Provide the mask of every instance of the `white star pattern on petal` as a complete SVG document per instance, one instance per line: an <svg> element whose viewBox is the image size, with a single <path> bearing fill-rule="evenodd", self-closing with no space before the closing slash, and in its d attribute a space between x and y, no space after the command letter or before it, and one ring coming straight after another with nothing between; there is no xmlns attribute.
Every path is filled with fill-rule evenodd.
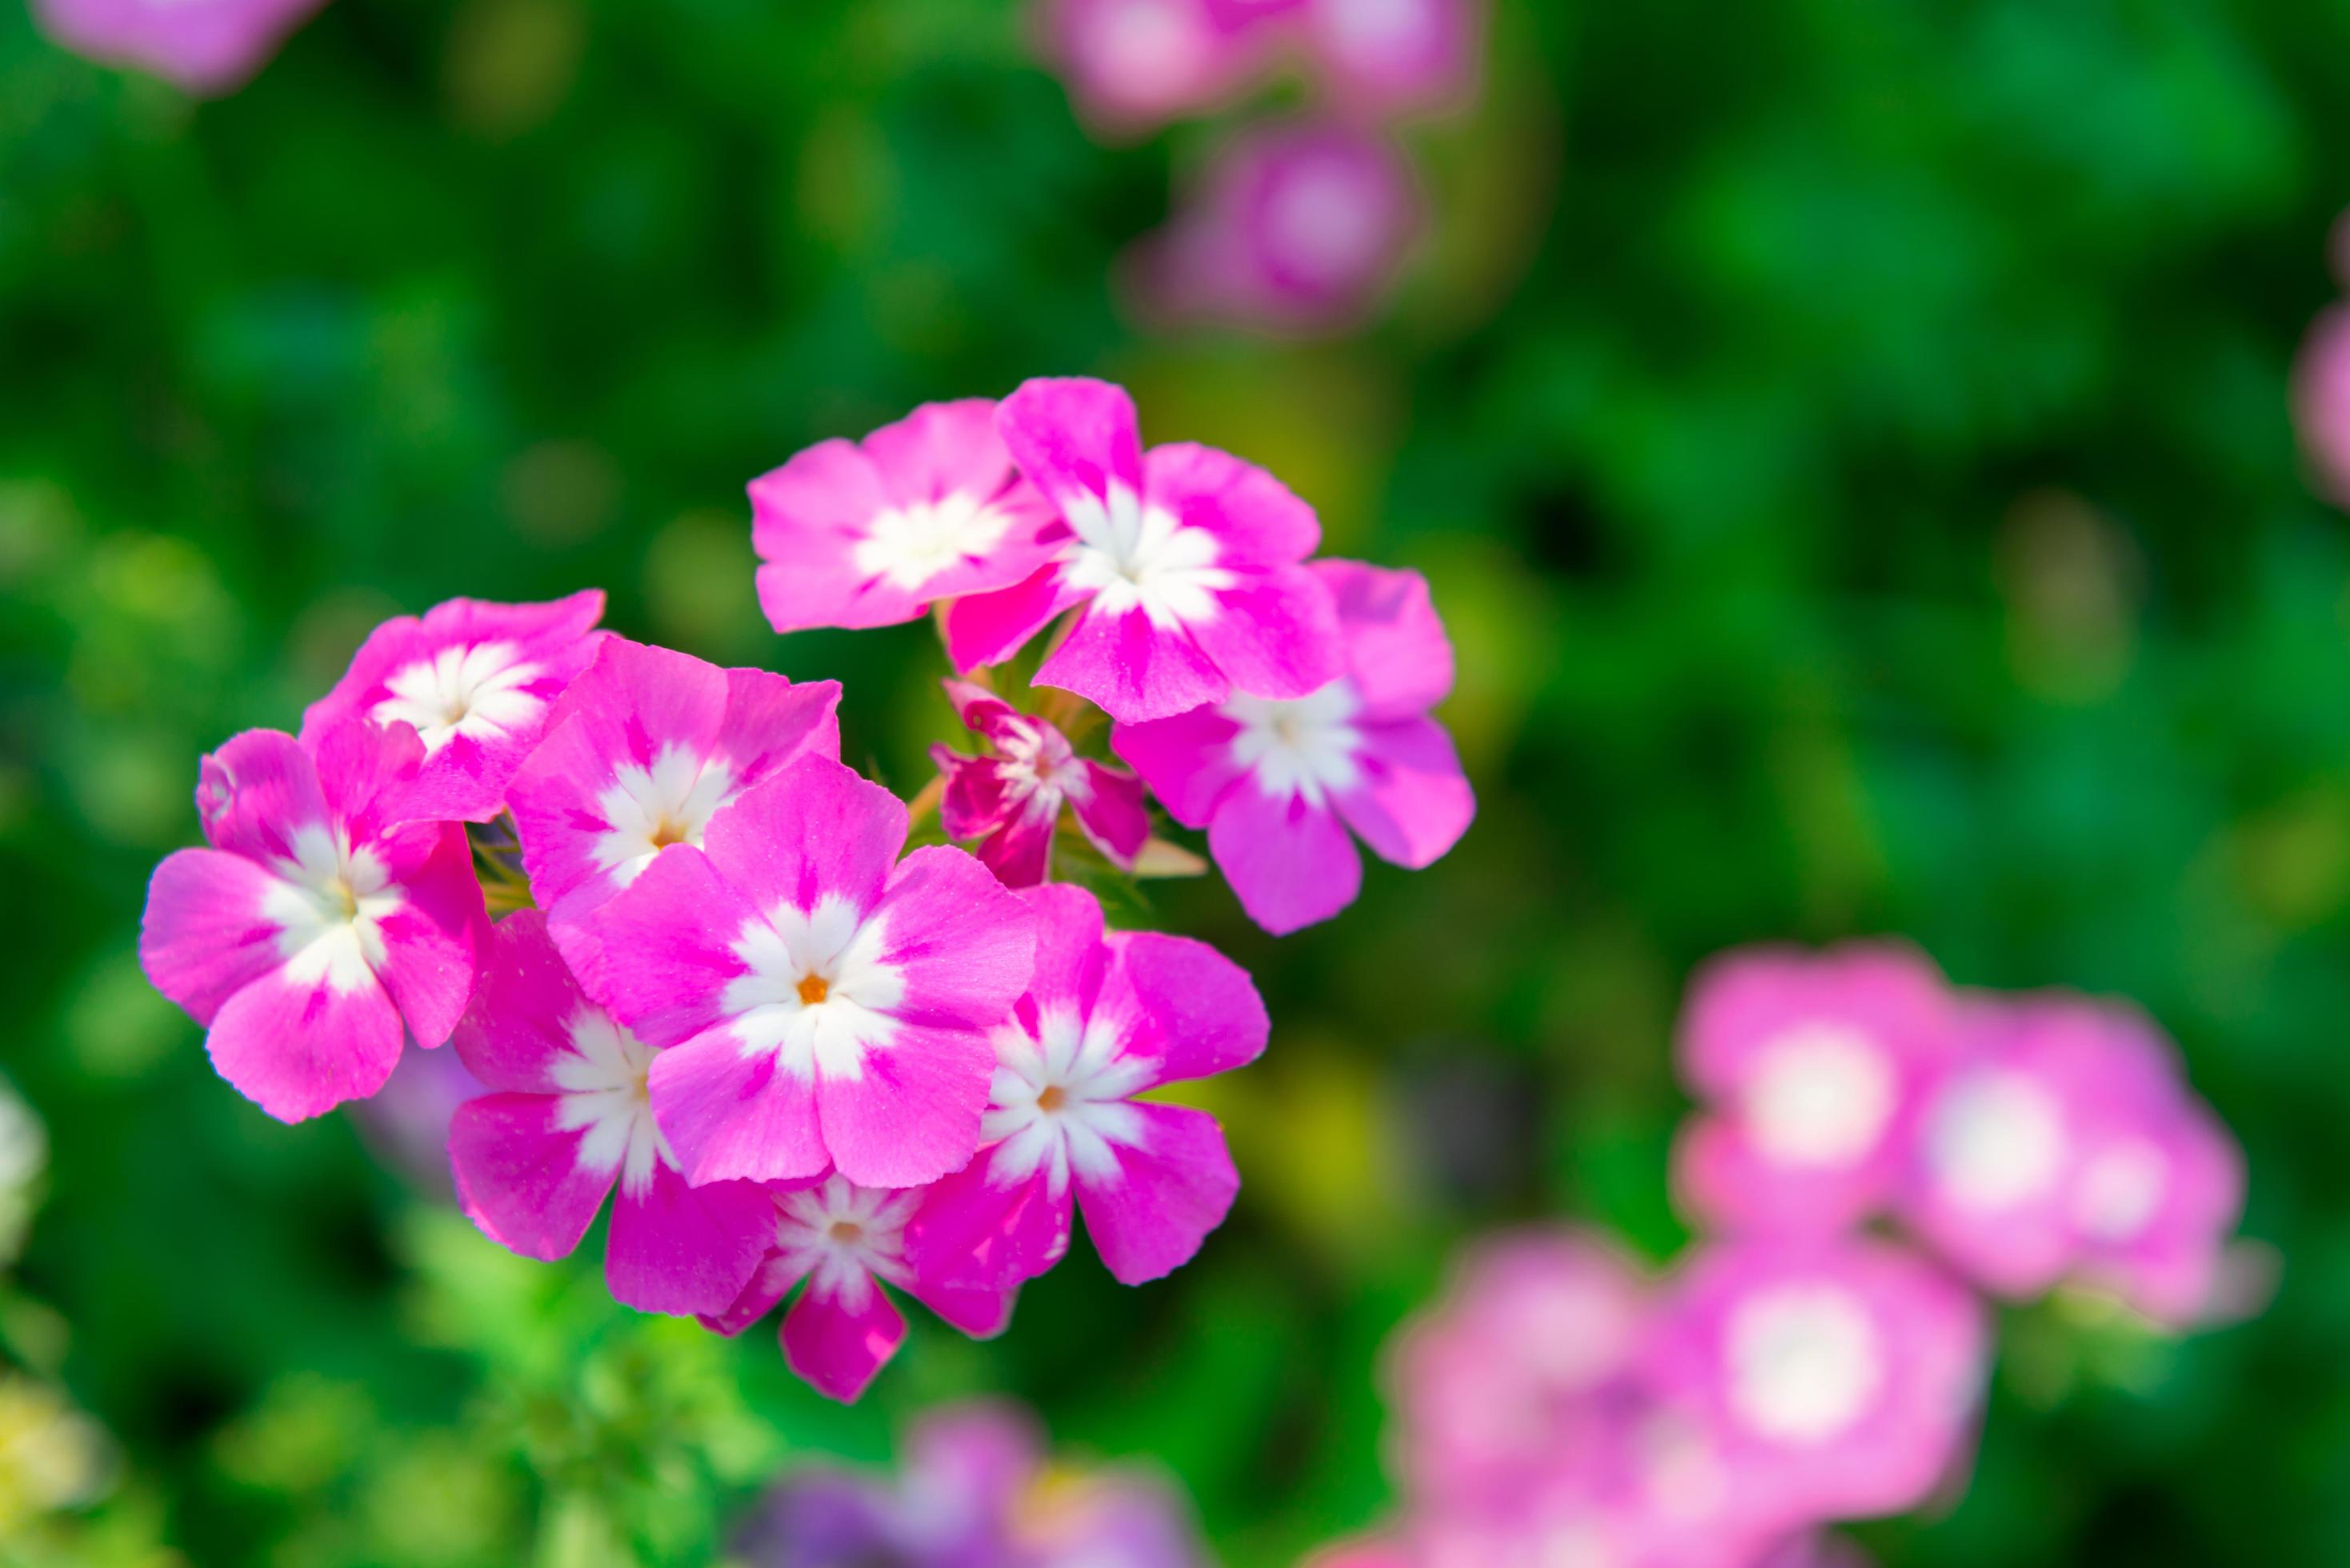
<svg viewBox="0 0 2350 1568"><path fill-rule="evenodd" d="M903 1231L920 1199L921 1189L889 1189L860 1188L835 1173L817 1186L777 1196L775 1238L780 1262L792 1274L806 1274L810 1293L827 1298L850 1313L861 1311L868 1302L875 1277L903 1288L910 1284L913 1273L905 1257Z"/></svg>
<svg viewBox="0 0 2350 1568"><path fill-rule="evenodd" d="M702 758L686 747L671 744L663 747L649 769L629 762L616 766L613 783L598 794L596 804L608 827L596 836L593 852L598 865L611 874L617 888L629 886L665 846L681 843L699 846L711 818L733 798L735 777L730 763L721 757Z"/></svg>
<svg viewBox="0 0 2350 1568"><path fill-rule="evenodd" d="M1352 789L1362 778L1358 759L1364 737L1352 722L1361 704L1352 682L1342 678L1301 699L1278 700L1239 694L1223 703L1222 712L1241 727L1230 742L1230 756L1236 766L1253 774L1260 790L1271 799L1303 798L1310 806L1322 807L1330 794Z"/></svg>
<svg viewBox="0 0 2350 1568"><path fill-rule="evenodd" d="M917 592L939 576L963 564L981 559L998 544L1013 522L1010 514L965 493L956 492L933 502L914 504L878 514L868 525L868 535L852 548L851 560L858 571L904 591Z"/></svg>
<svg viewBox="0 0 2350 1568"><path fill-rule="evenodd" d="M1105 499L1087 493L1064 499L1062 513L1077 536L1064 557L1065 582L1093 596L1088 614L1118 615L1140 607L1154 626L1164 629L1213 619L1220 608L1213 595L1234 586L1233 574L1216 566L1221 553L1218 538L1205 529L1182 525L1162 507L1148 506L1130 488L1113 484Z"/></svg>
<svg viewBox="0 0 2350 1568"><path fill-rule="evenodd" d="M764 919L747 922L732 949L750 971L727 983L720 1000L745 1055L773 1052L784 1070L805 1081L819 1075L835 1080L861 1078L865 1053L893 1044L899 1025L890 1014L903 1002L907 990L901 971L879 959L885 945L885 921L879 916L861 921L853 904L829 892L809 912L781 903Z"/></svg>
<svg viewBox="0 0 2350 1568"><path fill-rule="evenodd" d="M442 648L430 659L404 667L384 683L390 695L375 704L370 716L380 724L405 722L415 726L430 755L459 735L479 740L518 731L535 718L545 705L540 698L519 690L538 676L537 665L520 660L518 649L507 641Z"/></svg>
<svg viewBox="0 0 2350 1568"><path fill-rule="evenodd" d="M573 1053L556 1057L547 1071L561 1090L555 1124L565 1130L588 1129L577 1150L579 1168L599 1173L618 1172L623 1193L640 1197L650 1187L658 1163L674 1166L674 1158L660 1133L650 1106L646 1075L656 1053L595 1006L583 1006L566 1024Z"/></svg>
<svg viewBox="0 0 2350 1568"><path fill-rule="evenodd" d="M324 982L338 993L348 993L366 982L387 957L380 923L404 903L403 891L390 884L388 870L370 847L352 848L343 829L320 822L296 828L292 839L293 858L276 858L270 863L278 879L264 897L261 915L280 928L276 945L289 980L306 987Z"/></svg>
<svg viewBox="0 0 2350 1568"><path fill-rule="evenodd" d="M1081 1021L1073 1008L1063 1005L1040 1010L1035 1037L1015 1022L1000 1026L992 1036L999 1062L991 1085L991 1104L982 1121L982 1141L1001 1140L989 1168L992 1179L1004 1186L1026 1179L1042 1168L1046 1172L1049 1190L1056 1197L1067 1189L1072 1170L1090 1182L1115 1182L1122 1172L1113 1146L1139 1147L1145 1137L1143 1118L1127 1101L1147 1085L1156 1063L1150 1058L1120 1054L1126 1032L1118 1020L1102 1015Z"/></svg>
<svg viewBox="0 0 2350 1568"><path fill-rule="evenodd" d="M1092 784L1080 759L1060 733L1021 715L1005 722L1004 732L992 741L999 760L998 774L1007 797L1026 816L1047 820L1056 818L1064 801L1085 802L1092 795Z"/></svg>

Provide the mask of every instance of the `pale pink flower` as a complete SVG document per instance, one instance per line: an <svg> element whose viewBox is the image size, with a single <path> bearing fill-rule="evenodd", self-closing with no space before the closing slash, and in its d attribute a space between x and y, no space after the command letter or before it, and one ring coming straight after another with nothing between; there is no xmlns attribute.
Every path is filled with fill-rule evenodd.
<svg viewBox="0 0 2350 1568"><path fill-rule="evenodd" d="M1314 511L1265 472L1216 450L1182 442L1143 451L1134 405L1123 389L1097 380L1031 379L1001 404L998 423L1021 470L1059 509L1062 521L1041 537L1054 547L1054 561L1014 587L956 600L947 615L948 645L959 671L1007 658L1063 611L1078 610L1071 628L1043 661L1035 681L1083 694L1124 723L1166 717L1242 692L1273 699L1305 697L1340 674L1335 615L1329 589L1301 565L1320 538Z"/></svg>
<svg viewBox="0 0 2350 1568"><path fill-rule="evenodd" d="M1329 918L1351 903L1360 889L1361 866L1349 829L1384 860L1422 868L1451 849L1474 816L1474 797L1447 732L1427 714L1449 691L1452 679L1451 649L1419 575L1327 559L1312 569L1336 602L1343 669L1326 686L1285 701L1243 693L1157 722L1123 724L1113 732L1112 749L1133 767L1178 822L1208 829L1211 853L1253 919L1279 935Z"/></svg>
<svg viewBox="0 0 2350 1568"><path fill-rule="evenodd" d="M1301 0L1296 22L1325 81L1341 101L1357 111L1376 115L1459 110L1473 101L1481 85L1487 24L1486 0Z"/></svg>
<svg viewBox="0 0 2350 1568"><path fill-rule="evenodd" d="M1030 981L1035 917L971 856L951 846L924 847L899 860L910 824L903 802L830 759L806 756L747 792L709 825L702 848L674 844L587 920L600 950L600 997L624 1024L660 1051L649 1073L653 1113L690 1180L807 1179L835 1166L848 1180L877 1187L913 1187L962 1167L976 1148L995 1056L987 1035Z"/></svg>
<svg viewBox="0 0 2350 1568"><path fill-rule="evenodd" d="M33 12L42 30L61 46L99 63L148 70L200 97L222 97L240 88L276 53L285 38L318 8L323 0L34 0Z"/></svg>
<svg viewBox="0 0 2350 1568"><path fill-rule="evenodd" d="M1220 1127L1206 1112L1138 1097L1165 1084L1215 1075L1254 1061L1268 1041L1269 1017L1248 975L1201 941L1149 932L1107 932L1099 904L1082 888L1051 884L1023 895L1038 917L1035 978L993 1037L996 1061L979 1156L960 1172L940 1181L915 1233L917 1250L980 1282L1005 1285L1051 1269L1068 1246L1073 1209L1083 1209L1088 1234L1112 1276L1130 1285L1162 1276L1189 1260L1227 1213L1240 1185Z"/></svg>
<svg viewBox="0 0 2350 1568"><path fill-rule="evenodd" d="M1274 332L1326 333L1353 327L1389 291L1421 226L1422 212L1410 166L1390 140L1338 120L1257 126L1243 130L1226 144L1166 227L1137 246L1132 266L1147 313L1178 322L1193 320Z"/></svg>
<svg viewBox="0 0 2350 1568"><path fill-rule="evenodd" d="M1013 586L1030 575L1051 556L1037 534L1054 521L1053 509L1019 477L996 428L994 402L979 399L925 405L856 443L838 438L818 443L751 483L754 548L764 562L755 577L762 609L779 633L820 627L867 628L913 620L934 601Z"/></svg>
<svg viewBox="0 0 2350 1568"><path fill-rule="evenodd" d="M208 1029L206 1047L222 1075L271 1116L294 1122L378 1091L392 1072L408 1034L428 1048L446 1040L467 1002L487 921L463 829L454 824L391 821L385 803L409 787L425 753L413 729L350 722L322 728L311 751L280 732L246 731L203 760L196 803L210 848L180 850L163 860L151 882L141 929L140 962L151 982Z"/></svg>
<svg viewBox="0 0 2350 1568"><path fill-rule="evenodd" d="M712 823L743 792L805 754L837 760L839 685L832 680L796 684L759 670L723 670L687 655L609 636L591 666L570 685L553 709L545 739L513 777L506 791L534 898L546 913L558 946L583 977L594 982L598 971L581 920L630 882L670 844L701 845Z"/></svg>
<svg viewBox="0 0 2350 1568"><path fill-rule="evenodd" d="M1680 1072L1701 1107L1684 1126L1675 1148L1674 1183L1686 1206L1705 1224L1737 1230L1835 1231L1879 1210L1893 1196L1908 1159L1922 1085L1956 1049L1956 1010L1949 988L1929 960L1904 944L1854 942L1819 954L1778 948L1742 949L1707 963L1691 984L1677 1043Z"/></svg>
<svg viewBox="0 0 2350 1568"><path fill-rule="evenodd" d="M1076 755L1065 735L1042 718L1022 713L990 691L970 683L951 680L943 683L963 722L989 745L990 755L969 756L935 745L931 753L945 780L940 812L946 834L956 840L982 839L974 852L1008 888L1035 886L1049 877L1053 843L1064 805L1087 837L1113 865L1130 870L1149 836L1150 823L1143 785L1130 772Z"/></svg>
<svg viewBox="0 0 2350 1568"><path fill-rule="evenodd" d="M1044 52L1063 78L1080 115L1099 132L1113 136L1139 135L1172 119L1214 110L1253 82L1268 62L1269 36L1259 10L1232 0L1041 0L1038 14Z"/></svg>
<svg viewBox="0 0 2350 1568"><path fill-rule="evenodd" d="M606 1251L606 1280L615 1298L639 1310L679 1314L721 1311L737 1297L767 1249L769 1199L756 1183L727 1180L690 1187L653 1121L645 1079L655 1053L584 993L553 942L541 912L525 909L498 922L485 955L476 996L452 1038L466 1065L491 1092L461 1106L450 1128L448 1153L462 1208L491 1239L525 1256L551 1261L572 1251L608 1194L617 1191Z"/></svg>
<svg viewBox="0 0 2350 1568"><path fill-rule="evenodd" d="M2301 348L2293 379L2293 409L2303 450L2314 469L2317 486L2327 500L2338 506L2350 507L2350 306L2336 305L2326 309L2312 324Z"/></svg>
<svg viewBox="0 0 2350 1568"><path fill-rule="evenodd" d="M602 612L604 595L592 588L551 603L510 605L461 598L442 602L421 618L400 617L378 626L357 652L343 678L304 714L301 737L309 745L325 728L355 718L412 725L422 741L426 759L393 809L408 817L486 822L503 809L507 782L542 737L556 698L595 655L599 636L591 629Z"/></svg>
<svg viewBox="0 0 2350 1568"><path fill-rule="evenodd" d="M2241 1148L2186 1084L2174 1047L2141 1012L2128 1004L2054 994L2017 998L1970 997L1964 1014L1964 1051L1938 1076L1924 1103L1899 1211L1908 1226L1980 1287L2010 1298L2034 1295L2068 1278L2114 1291L2150 1317L2188 1326L2219 1306L2225 1249L2242 1210L2245 1176Z"/></svg>
<svg viewBox="0 0 2350 1568"><path fill-rule="evenodd" d="M782 1320L779 1334L787 1366L821 1393L842 1402L854 1402L902 1343L906 1322L880 1286L885 1283L910 1293L958 1330L977 1338L993 1337L1008 1324L1013 1293L942 1281L923 1270L908 1250L905 1231L925 1201L925 1189L886 1189L858 1186L835 1172L817 1179L770 1187L763 1195L769 1207L766 1257L736 1299L721 1312L703 1315L704 1325L730 1336L745 1329L805 1282L805 1289Z"/></svg>

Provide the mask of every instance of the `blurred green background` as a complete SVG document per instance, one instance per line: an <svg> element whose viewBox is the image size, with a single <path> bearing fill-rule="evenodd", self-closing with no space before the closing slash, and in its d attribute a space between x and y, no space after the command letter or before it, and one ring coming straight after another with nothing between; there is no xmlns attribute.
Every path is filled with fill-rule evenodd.
<svg viewBox="0 0 2350 1568"><path fill-rule="evenodd" d="M1181 1478L1228 1563L1273 1565L1382 1510L1376 1347L1474 1231L1532 1216L1590 1216L1661 1258L1681 1237L1665 1197L1670 1016L1691 963L1735 941L1905 932L1972 984L2072 984L2138 997L2182 1039L2195 1080L2250 1147L2252 1233L2282 1255L2282 1291L2262 1321L2161 1347L2035 1312L2014 1315L1972 1490L1947 1516L1860 1532L1888 1565L2342 1563L2350 1551L2350 531L2306 492L2286 411L2291 352L2330 291L2324 238L2350 185L2350 8L2335 0L1503 3L1489 97L1471 119L1415 130L1440 226L1382 324L1331 345L1147 339L1123 324L1107 276L1214 135L1200 126L1117 150L1087 140L1005 0L335 0L240 97L206 107L59 54L5 0L0 49L0 1059L50 1128L47 1196L0 1304L0 1561L313 1567L707 1563L732 1511L791 1454L880 1455L910 1411L972 1390L1021 1395L1078 1451L1155 1456ZM459 594L519 599L606 585L616 628L715 659L845 680L847 745L910 793L946 713L929 630L774 639L754 610L743 483L806 442L1043 372L1126 379L1154 437L1219 442L1273 467L1322 509L1330 549L1426 571L1461 649L1453 724L1483 800L1464 846L1417 877L1378 867L1346 919L1275 942L1209 883L1159 894L1158 919L1215 940L1259 975L1277 1018L1270 1055L1217 1093L1248 1184L1231 1223L1170 1282L1126 1293L1085 1255L1028 1291L1009 1336L978 1348L927 1322L862 1407L835 1410L788 1379L766 1330L733 1344L608 1305L590 1244L565 1267L513 1261L374 1158L347 1116L282 1128L211 1075L194 1027L142 984L132 947L147 870L194 836L196 754L244 726L291 726L376 618ZM94 1506L28 1526L60 1465L97 1466ZM113 1436L59 1426L57 1386Z"/></svg>

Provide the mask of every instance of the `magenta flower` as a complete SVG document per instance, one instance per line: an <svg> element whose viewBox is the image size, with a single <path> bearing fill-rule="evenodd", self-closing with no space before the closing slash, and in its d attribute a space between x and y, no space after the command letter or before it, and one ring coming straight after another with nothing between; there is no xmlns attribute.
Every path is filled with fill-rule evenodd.
<svg viewBox="0 0 2350 1568"><path fill-rule="evenodd" d="M1818 954L1779 949L1742 950L1711 961L1692 983L1678 1045L1682 1077L1704 1107L1686 1124L1675 1150L1675 1183L1687 1206L1703 1223L1735 1230L1835 1231L1857 1222L1890 1200L1906 1166L1922 1085L1956 1047L1954 1008L1946 984L1929 960L1903 945L1856 943Z"/></svg>
<svg viewBox="0 0 2350 1568"><path fill-rule="evenodd" d="M1051 884L1022 896L1038 916L1035 979L993 1037L996 1063L983 1133L987 1147L960 1172L939 1182L916 1231L917 1251L983 1283L1006 1285L1049 1270L1067 1249L1073 1207L1083 1207L1088 1232L1111 1275L1130 1285L1160 1277L1190 1260L1228 1211L1240 1185L1219 1127L1204 1111L1135 1098L1166 1083L1211 1076L1253 1062L1266 1045L1270 1021L1248 975L1202 942L1155 933L1107 933L1099 904L1081 888Z"/></svg>
<svg viewBox="0 0 2350 1568"><path fill-rule="evenodd" d="M200 97L222 97L243 86L276 51L285 38L319 5L322 0L34 0L33 10L42 30L59 45L98 63L148 70Z"/></svg>
<svg viewBox="0 0 2350 1568"><path fill-rule="evenodd" d="M738 1297L722 1312L703 1316L705 1325L726 1335L740 1334L805 1281L806 1287L781 1323L780 1338L786 1364L795 1374L831 1398L852 1403L895 1353L905 1336L905 1320L879 1286L885 1283L909 1293L955 1328L975 1338L989 1338L1003 1330L1011 1313L1012 1293L945 1282L920 1269L909 1253L904 1232L926 1199L924 1189L884 1189L859 1186L837 1174L766 1189L769 1225L765 1257Z"/></svg>
<svg viewBox="0 0 2350 1568"><path fill-rule="evenodd" d="M2067 1277L2113 1291L2149 1317L2184 1326L2218 1307L2226 1244L2242 1211L2243 1156L2230 1135L2185 1085L2174 1049L2146 1016L2127 1005L2058 995L2016 1000L1970 999L1964 1016L1964 1054L1939 1076L1925 1103L1900 1212L1909 1227L1981 1288L2009 1297L2035 1295Z"/></svg>
<svg viewBox="0 0 2350 1568"><path fill-rule="evenodd" d="M2293 380L2293 409L2302 447L2314 469L2317 486L2325 498L2337 506L2350 506L2350 306L2337 305L2327 309L2314 321L2301 347Z"/></svg>
<svg viewBox="0 0 2350 1568"><path fill-rule="evenodd" d="M1981 1306L1965 1288L1915 1255L1882 1242L1848 1239L1726 1243L1702 1249L1680 1269L1651 1332L1647 1355L1649 1375L1666 1404L1690 1412L1710 1434L1728 1479L1732 1511L1779 1532L1899 1511L1918 1504L1965 1459L1988 1365L1988 1328Z"/></svg>
<svg viewBox="0 0 2350 1568"><path fill-rule="evenodd" d="M1231 0L1043 0L1039 10L1045 52L1066 84L1081 117L1103 134L1118 136L1144 133L1167 121L1211 110L1244 88L1267 62L1268 32L1257 24L1263 18Z"/></svg>
<svg viewBox="0 0 2350 1568"><path fill-rule="evenodd" d="M1303 34L1325 79L1342 100L1360 111L1381 115L1460 109L1474 100L1481 82L1487 18L1484 0L1302 0L1298 16Z"/></svg>
<svg viewBox="0 0 2350 1568"><path fill-rule="evenodd" d="M1391 141L1369 131L1335 121L1252 127L1228 142L1167 227L1138 246L1133 260L1143 308L1154 316L1278 332L1326 333L1352 328L1388 293L1421 225L1422 212L1410 167Z"/></svg>
<svg viewBox="0 0 2350 1568"><path fill-rule="evenodd" d="M837 682L795 684L762 670L724 670L681 653L607 636L594 663L570 685L551 712L546 737L515 774L507 790L535 900L546 912L557 943L580 973L594 978L595 963L580 921L644 871L661 849L675 843L700 846L712 820L744 791L805 754L838 759Z"/></svg>
<svg viewBox="0 0 2350 1568"><path fill-rule="evenodd" d="M1121 388L1088 379L1037 379L1025 383L999 407L999 425L1020 469L1059 509L1062 521L1042 537L1056 548L1054 561L1014 587L957 600L947 614L948 646L959 671L1005 659L1063 610L1082 607L1066 638L1044 660L1035 680L1085 695L1123 723L1163 718L1242 692L1270 698L1303 698L1339 674L1336 625L1329 590L1301 565L1320 537L1314 512L1267 472L1220 452L1185 442L1142 451L1134 405Z"/></svg>
<svg viewBox="0 0 2350 1568"><path fill-rule="evenodd" d="M1305 696L1281 701L1246 694L1158 722L1120 725L1111 743L1180 823L1208 828L1211 853L1253 919L1272 932L1284 935L1336 914L1359 892L1361 867L1348 827L1385 860L1416 869L1430 865L1455 844L1474 815L1474 799L1448 734L1426 713L1451 691L1451 649L1419 575L1327 559L1313 568L1336 599L1344 669L1339 678Z"/></svg>
<svg viewBox="0 0 2350 1568"><path fill-rule="evenodd" d="M1130 870L1149 836L1149 817L1142 784L1131 773L1076 755L1061 732L1041 718L1023 713L978 685L951 680L943 683L963 722L990 745L992 755L972 757L934 745L931 754L946 782L941 804L942 827L952 839L982 839L974 853L1009 888L1031 887L1047 879L1056 824L1065 803L1089 840L1116 866Z"/></svg>
<svg viewBox="0 0 2350 1568"><path fill-rule="evenodd" d="M244 732L203 761L196 802L210 848L179 850L161 862L151 883L140 933L140 962L151 982L208 1029L206 1047L219 1073L273 1117L294 1122L378 1091L394 1070L406 1033L426 1047L446 1040L466 1005L487 924L463 830L452 824L390 822L384 802L406 790L425 753L412 729L348 723L323 728L312 752L276 731Z"/></svg>
<svg viewBox="0 0 2350 1568"><path fill-rule="evenodd" d="M1492 1506L1531 1494L1562 1467L1587 1462L1611 1429L1605 1418L1637 1361L1650 1303L1648 1283L1615 1248L1589 1233L1544 1228L1490 1238L1469 1255L1440 1307L1407 1327L1391 1346L1386 1377L1403 1435L1397 1457L1403 1478L1419 1497L1451 1506Z"/></svg>
<svg viewBox="0 0 2350 1568"><path fill-rule="evenodd" d="M604 594L592 588L552 603L511 605L461 598L445 601L420 618L401 616L379 626L358 650L343 678L304 714L301 739L308 746L326 727L354 718L414 726L423 743L425 763L403 791L397 811L408 817L486 822L503 808L507 781L539 742L557 696L595 656L598 636L591 630L602 612Z"/></svg>
<svg viewBox="0 0 2350 1568"><path fill-rule="evenodd" d="M806 756L743 794L708 826L702 848L675 844L587 920L601 952L603 1001L625 1025L660 1050L649 1076L657 1123L691 1180L808 1179L835 1165L848 1180L869 1186L913 1187L962 1167L977 1147L994 1054L986 1037L1030 980L1035 918L978 862L960 849L932 846L899 860L910 825L903 802L830 759Z"/></svg>
<svg viewBox="0 0 2350 1568"><path fill-rule="evenodd" d="M809 448L751 483L754 547L764 562L756 576L760 605L779 633L820 627L868 628L916 619L932 601L1010 587L1029 576L1052 555L1037 535L1055 520L1052 507L1019 477L996 428L994 403L980 399L926 405L857 443L836 438Z"/></svg>
<svg viewBox="0 0 2350 1568"><path fill-rule="evenodd" d="M540 911L525 909L498 922L485 955L479 990L453 1040L466 1065L492 1092L460 1107L451 1127L448 1152L461 1205L486 1236L519 1254L547 1262L569 1254L592 1223L608 1193L617 1190L606 1253L607 1282L617 1300L643 1311L687 1314L722 1310L740 1293L767 1249L769 1199L756 1183L731 1180L690 1187L655 1125L645 1084L654 1052L587 997L557 951Z"/></svg>

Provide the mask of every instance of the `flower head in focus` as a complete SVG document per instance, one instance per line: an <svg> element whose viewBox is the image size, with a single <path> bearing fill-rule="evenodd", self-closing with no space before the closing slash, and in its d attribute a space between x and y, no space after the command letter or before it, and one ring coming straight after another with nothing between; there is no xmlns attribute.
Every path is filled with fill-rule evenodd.
<svg viewBox="0 0 2350 1568"><path fill-rule="evenodd" d="M973 853L1009 888L1025 888L1048 879L1054 837L1065 805L1087 836L1115 867L1130 870L1149 836L1149 817L1142 784L1131 773L1076 754L1063 732L1042 717L1022 713L989 691L967 682L951 680L942 683L964 724L989 745L990 755L969 756L938 745L931 753L945 781L941 806L942 826L955 840L981 839Z"/></svg>

